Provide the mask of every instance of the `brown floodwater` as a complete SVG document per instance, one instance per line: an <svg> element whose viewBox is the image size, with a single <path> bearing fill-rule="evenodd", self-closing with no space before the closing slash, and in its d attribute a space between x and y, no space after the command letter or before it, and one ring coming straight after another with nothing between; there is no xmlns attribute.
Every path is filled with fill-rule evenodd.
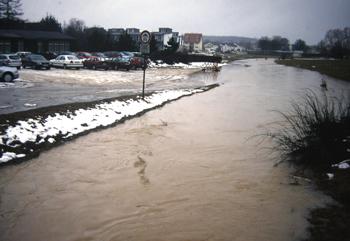
<svg viewBox="0 0 350 241"><path fill-rule="evenodd" d="M293 169L285 164L273 167L278 158L264 148L272 146L268 141L258 144L258 138L249 138L262 132L280 117L272 109L288 109L290 98L295 98L308 87L318 93L322 75L313 72L275 65L272 61L258 60L239 61L225 68L217 75L198 75L207 82L220 82L221 86L210 91L185 98L111 128L95 132L43 153L37 158L18 165L3 167L0 171L0 240L35 241L45 240L56 241L116 241L134 240L155 241L196 241L213 240L228 241L297 240L305 235L308 210L325 202L328 198L315 191L310 182L295 186L289 177ZM338 80L328 79L329 93L337 93L340 89L348 88L346 83Z"/></svg>

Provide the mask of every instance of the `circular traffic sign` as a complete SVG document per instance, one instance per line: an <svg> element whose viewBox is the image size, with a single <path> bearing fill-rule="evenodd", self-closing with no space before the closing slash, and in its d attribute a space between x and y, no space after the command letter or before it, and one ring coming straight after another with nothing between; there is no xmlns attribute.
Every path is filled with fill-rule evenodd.
<svg viewBox="0 0 350 241"><path fill-rule="evenodd" d="M142 43L146 44L150 42L151 38L151 33L149 31L145 30L146 31L141 32L140 36L141 40Z"/></svg>

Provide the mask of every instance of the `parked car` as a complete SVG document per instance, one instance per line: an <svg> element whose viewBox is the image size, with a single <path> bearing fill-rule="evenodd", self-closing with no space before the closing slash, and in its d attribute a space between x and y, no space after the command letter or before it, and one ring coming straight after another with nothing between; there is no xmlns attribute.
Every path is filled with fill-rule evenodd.
<svg viewBox="0 0 350 241"><path fill-rule="evenodd" d="M145 59L142 57L135 56L131 58L131 64L132 68L136 69L141 68L141 69L145 67L145 63L146 63Z"/></svg>
<svg viewBox="0 0 350 241"><path fill-rule="evenodd" d="M72 55L76 56L76 53L69 51L64 51L57 54L60 55Z"/></svg>
<svg viewBox="0 0 350 241"><path fill-rule="evenodd" d="M22 59L22 64L23 68L29 67L37 69L42 69L42 68L46 69L50 69L50 62L45 58L41 55L33 54L31 54Z"/></svg>
<svg viewBox="0 0 350 241"><path fill-rule="evenodd" d="M132 69L136 69L143 68L145 63L145 61L141 54L137 52L134 52L122 51L121 54L130 58L131 67Z"/></svg>
<svg viewBox="0 0 350 241"><path fill-rule="evenodd" d="M106 59L108 58L104 53L100 52L92 52L91 55L95 57Z"/></svg>
<svg viewBox="0 0 350 241"><path fill-rule="evenodd" d="M119 69L124 69L128 71L132 68L131 61L130 57L128 57L123 55L118 56L120 57L111 58L111 59L107 61L112 69L118 70Z"/></svg>
<svg viewBox="0 0 350 241"><path fill-rule="evenodd" d="M19 74L17 69L12 67L1 66L0 69L0 79L1 81L10 82L19 77Z"/></svg>
<svg viewBox="0 0 350 241"><path fill-rule="evenodd" d="M48 51L44 53L43 52L43 56L48 60L54 59L59 55L55 52L52 52Z"/></svg>
<svg viewBox="0 0 350 241"><path fill-rule="evenodd" d="M20 69L22 64L21 59L18 55L14 54L1 54L0 57L0 66L4 66L15 67L18 69Z"/></svg>
<svg viewBox="0 0 350 241"><path fill-rule="evenodd" d="M82 60L87 59L94 57L89 53L87 52L78 52L75 54L79 59L84 59Z"/></svg>
<svg viewBox="0 0 350 241"><path fill-rule="evenodd" d="M83 64L85 68L92 69L101 69L108 70L110 67L110 63L102 58L94 57L88 59L83 61Z"/></svg>
<svg viewBox="0 0 350 241"><path fill-rule="evenodd" d="M115 58L121 56L121 53L118 51L109 51L102 53L108 58Z"/></svg>
<svg viewBox="0 0 350 241"><path fill-rule="evenodd" d="M83 65L82 60L78 59L76 56L72 55L59 55L57 58L50 60L50 65L54 67L61 67L65 69L68 68L74 68L79 69L83 67Z"/></svg>
<svg viewBox="0 0 350 241"><path fill-rule="evenodd" d="M23 51L24 52L17 52L16 55L17 55L22 59L29 55L30 53L31 55L31 52L27 52Z"/></svg>

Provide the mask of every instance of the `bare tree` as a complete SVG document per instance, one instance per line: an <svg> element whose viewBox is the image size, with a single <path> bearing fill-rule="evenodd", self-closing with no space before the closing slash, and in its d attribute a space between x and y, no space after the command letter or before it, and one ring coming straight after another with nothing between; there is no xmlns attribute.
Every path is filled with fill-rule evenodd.
<svg viewBox="0 0 350 241"><path fill-rule="evenodd" d="M21 8L22 6L21 0L0 0L0 18L10 20L14 20L18 19L19 16L23 15L23 12Z"/></svg>

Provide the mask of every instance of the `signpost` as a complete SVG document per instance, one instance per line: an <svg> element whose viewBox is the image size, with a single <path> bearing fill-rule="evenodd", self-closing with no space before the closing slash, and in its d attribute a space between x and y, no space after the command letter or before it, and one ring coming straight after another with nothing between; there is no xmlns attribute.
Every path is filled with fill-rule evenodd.
<svg viewBox="0 0 350 241"><path fill-rule="evenodd" d="M140 51L143 57L143 84L142 93L142 97L144 100L145 84L145 74L147 66L147 64L145 56L146 55L150 53L150 44L151 36L150 32L145 30L146 31L142 31L140 35L141 42L140 47Z"/></svg>

